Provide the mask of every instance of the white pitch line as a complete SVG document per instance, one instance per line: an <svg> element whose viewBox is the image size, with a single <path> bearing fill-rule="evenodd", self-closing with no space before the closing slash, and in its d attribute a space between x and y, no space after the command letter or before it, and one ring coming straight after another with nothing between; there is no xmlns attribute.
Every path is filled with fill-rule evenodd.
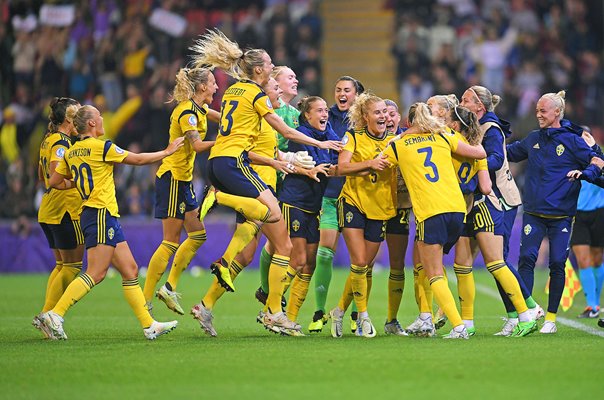
<svg viewBox="0 0 604 400"><path fill-rule="evenodd" d="M589 334L601 337L604 337L604 330L588 326L573 320L563 317L557 316L556 322L569 327L579 330L583 331ZM498 292L486 286L480 284L476 284L476 289L484 294L488 295L490 297L497 299L501 298Z"/></svg>

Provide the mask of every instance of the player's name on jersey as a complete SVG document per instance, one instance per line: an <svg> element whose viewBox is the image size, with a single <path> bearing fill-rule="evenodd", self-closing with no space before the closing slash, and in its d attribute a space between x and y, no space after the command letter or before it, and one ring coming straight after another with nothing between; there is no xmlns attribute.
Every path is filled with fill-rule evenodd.
<svg viewBox="0 0 604 400"><path fill-rule="evenodd" d="M435 135L421 135L423 136L418 136L410 137L404 140L404 144L408 146L411 145L415 144L429 141L431 142L435 142L436 140L434 136Z"/></svg>
<svg viewBox="0 0 604 400"><path fill-rule="evenodd" d="M245 92L247 90L240 88L239 88L231 87L225 91L225 95L227 95L242 96Z"/></svg>
<svg viewBox="0 0 604 400"><path fill-rule="evenodd" d="M81 157L90 156L91 154L91 149L89 148L81 148L77 149L72 149L69 153L68 158L77 157Z"/></svg>

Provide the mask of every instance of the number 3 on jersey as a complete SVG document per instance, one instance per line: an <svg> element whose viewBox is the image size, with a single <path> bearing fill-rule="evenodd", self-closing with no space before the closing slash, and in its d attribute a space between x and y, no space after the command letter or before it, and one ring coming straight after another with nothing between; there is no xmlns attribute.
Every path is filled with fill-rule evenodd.
<svg viewBox="0 0 604 400"><path fill-rule="evenodd" d="M425 174L426 179L431 182L437 182L439 179L439 175L437 167L431 160L432 155L433 151L431 147L425 147L417 150L418 154L426 153L426 158L424 162L425 167L431 168L432 172Z"/></svg>
<svg viewBox="0 0 604 400"><path fill-rule="evenodd" d="M227 102L226 100L222 101L221 108L221 117L219 131L221 135L225 136L229 135L233 125L233 114L237 107L239 102L235 100L231 100ZM225 108L229 107L228 112Z"/></svg>

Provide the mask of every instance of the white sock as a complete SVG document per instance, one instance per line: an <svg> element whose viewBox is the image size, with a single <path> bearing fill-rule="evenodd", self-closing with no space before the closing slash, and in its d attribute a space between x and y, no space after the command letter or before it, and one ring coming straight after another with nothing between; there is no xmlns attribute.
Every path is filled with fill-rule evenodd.
<svg viewBox="0 0 604 400"><path fill-rule="evenodd" d="M432 315L431 313L423 312L419 314L419 318L424 321L431 320L432 320Z"/></svg>
<svg viewBox="0 0 604 400"><path fill-rule="evenodd" d="M526 312L519 313L519 314L518 318L520 322L527 322L531 320L531 316L529 311L524 311Z"/></svg>
<svg viewBox="0 0 604 400"><path fill-rule="evenodd" d="M359 312L359 317L362 318L368 318L369 316L368 312L366 311L362 312Z"/></svg>
<svg viewBox="0 0 604 400"><path fill-rule="evenodd" d="M473 328L474 327L474 323L473 320L463 320L464 326L469 329L469 328Z"/></svg>

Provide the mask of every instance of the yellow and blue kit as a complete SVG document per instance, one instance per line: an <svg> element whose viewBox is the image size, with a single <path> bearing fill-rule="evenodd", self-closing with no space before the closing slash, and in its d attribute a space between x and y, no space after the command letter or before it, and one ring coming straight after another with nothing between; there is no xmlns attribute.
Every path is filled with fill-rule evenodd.
<svg viewBox="0 0 604 400"><path fill-rule="evenodd" d="M113 246L120 242L125 240L118 219L119 215L114 183L113 170L114 163L121 163L129 153L109 141L103 141L92 137L88 137L76 142L67 152L62 163L57 166L56 172L65 176L71 176L83 200L83 210L81 214L81 224L84 235L86 248L94 247L98 244L105 244Z"/></svg>

